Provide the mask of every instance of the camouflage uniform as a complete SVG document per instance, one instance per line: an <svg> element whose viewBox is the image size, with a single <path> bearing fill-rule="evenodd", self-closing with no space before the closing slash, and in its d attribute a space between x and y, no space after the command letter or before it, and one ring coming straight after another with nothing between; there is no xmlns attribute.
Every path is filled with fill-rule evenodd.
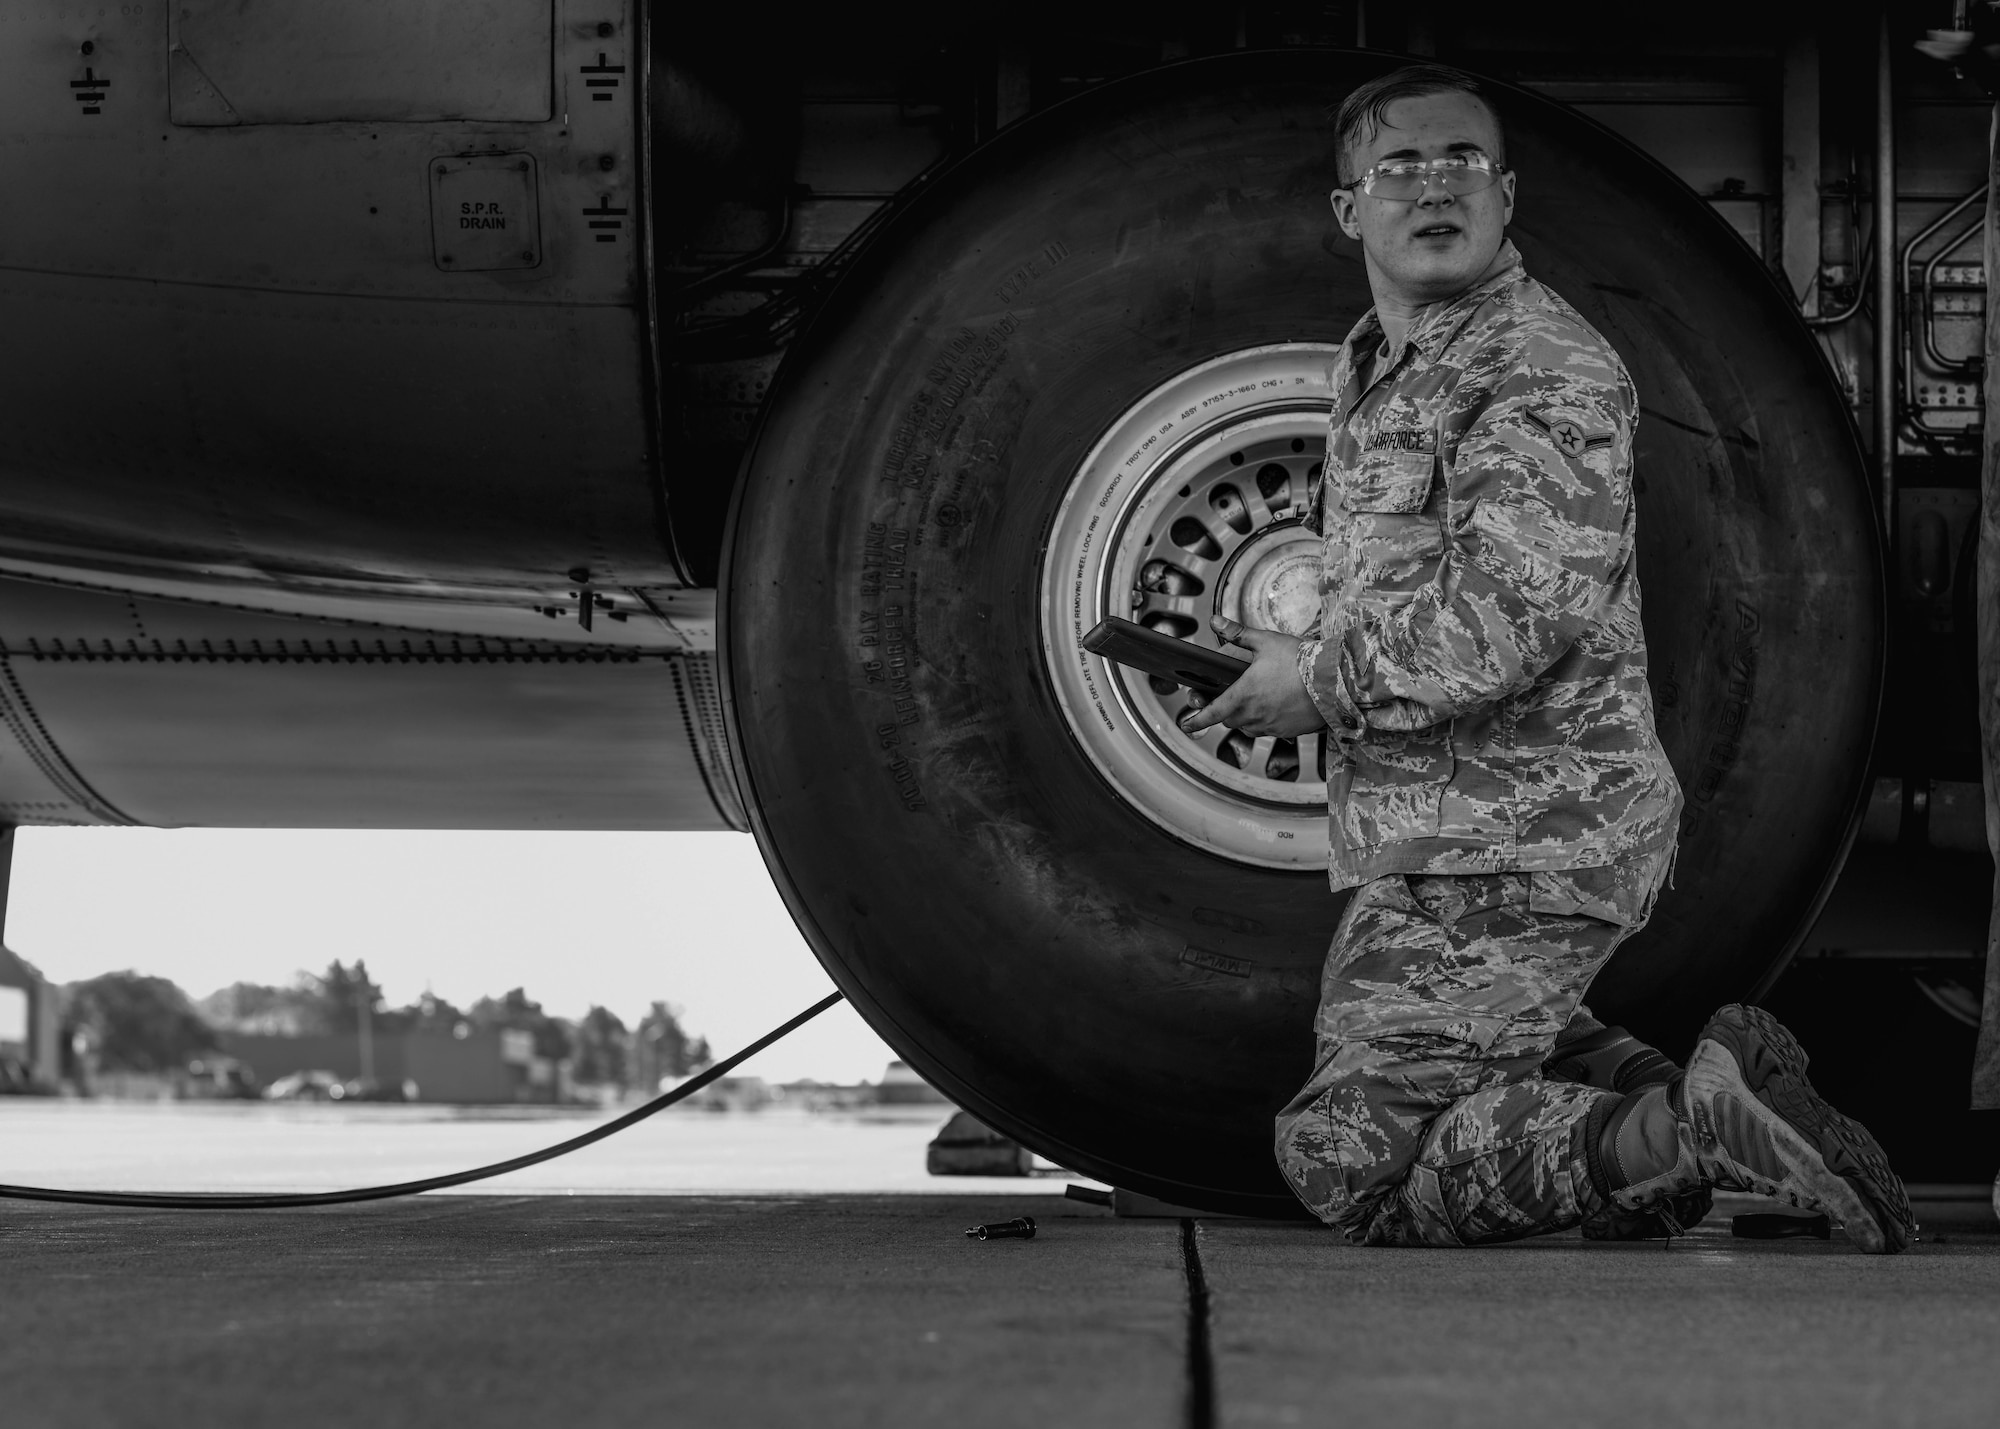
<svg viewBox="0 0 2000 1429"><path fill-rule="evenodd" d="M1279 1162L1300 1199L1323 1220L1370 1244L1459 1244L1516 1238L1578 1225L1602 1206L1590 1182L1583 1139L1591 1106L1609 1093L1580 1084L1544 1080L1540 1069L1595 973L1619 942L1643 924L1672 856L1664 849L1595 869L1482 875L1385 875L1357 889L1336 931L1326 966L1316 1030L1320 1061L1310 1081L1277 1118Z"/></svg>
<svg viewBox="0 0 2000 1429"><path fill-rule="evenodd" d="M1351 333L1331 379L1337 393L1323 482L1310 508L1324 543L1322 620L1300 651L1300 671L1329 728L1332 886L1359 886L1330 949L1318 1023L1319 1069L1278 1121L1279 1161L1304 1202L1324 1219L1371 1243L1456 1244L1534 1234L1576 1224L1598 1207L1582 1167L1581 1124L1601 1090L1540 1079L1539 1067L1611 949L1643 923L1670 862L1681 795L1654 728L1640 617L1631 481L1636 392L1616 353L1566 302L1527 277L1509 243L1479 284L1421 314L1398 349L1378 355L1368 384L1359 375L1383 333L1372 311Z"/></svg>

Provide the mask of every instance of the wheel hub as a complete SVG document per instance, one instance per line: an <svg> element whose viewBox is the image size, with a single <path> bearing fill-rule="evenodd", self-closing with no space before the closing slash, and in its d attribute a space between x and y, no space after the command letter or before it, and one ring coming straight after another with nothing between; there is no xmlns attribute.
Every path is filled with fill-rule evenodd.
<svg viewBox="0 0 2000 1429"><path fill-rule="evenodd" d="M1321 601L1320 576L1322 567L1319 538L1296 519L1286 518L1255 531L1231 557L1222 577L1216 612L1251 626L1300 635L1310 628L1319 613Z"/></svg>
<svg viewBox="0 0 2000 1429"><path fill-rule="evenodd" d="M1121 414L1079 468L1059 510L1044 565L1042 586L1045 653L1061 707L1083 749L1122 797L1145 816L1198 847L1257 867L1318 868L1326 856L1324 746L1318 734L1295 739L1256 738L1218 727L1190 737L1176 723L1189 704L1186 689L1089 655L1078 642L1101 617L1114 614L1211 649L1221 647L1208 622L1212 614L1296 635L1308 629L1320 611L1320 544L1301 518L1321 462L1331 397L1326 378L1337 349L1318 344L1287 344L1226 354L1165 383Z"/></svg>

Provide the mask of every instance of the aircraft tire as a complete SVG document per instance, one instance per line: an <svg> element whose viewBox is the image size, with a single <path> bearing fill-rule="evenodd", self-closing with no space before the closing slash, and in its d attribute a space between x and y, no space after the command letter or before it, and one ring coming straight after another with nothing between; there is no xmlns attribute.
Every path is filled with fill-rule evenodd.
<svg viewBox="0 0 2000 1429"><path fill-rule="evenodd" d="M1319 965L1343 903L1297 846L1321 816L1286 803L1267 747L1259 783L1242 786L1145 730L1144 692L1080 658L1072 634L1096 608L1118 613L1135 553L1114 546L1173 528L1158 511L1132 515L1133 487L1208 441L1207 491L1231 440L1262 441L1291 483L1314 455L1298 411L1324 397L1324 355L1369 304L1361 256L1330 221L1330 106L1389 60L1355 53L1290 51L1197 60L1103 87L1011 129L932 184L870 247L787 359L747 460L725 549L722 644L731 743L746 804L773 875L822 963L884 1038L959 1105L1058 1164L1184 1205L1268 1214L1295 1209L1271 1159L1271 1115L1310 1074ZM1756 994L1809 926L1851 839L1863 792L1882 664L1882 574L1867 478L1840 392L1789 302L1739 237L1693 191L1604 129L1546 99L1496 86L1521 191L1513 233L1531 272L1570 301L1621 351L1638 382L1641 564L1659 726L1689 796L1676 884L1593 989L1593 1010L1681 1051L1715 1005ZM1145 500L1194 500L1155 478ZM1232 797L1261 832L1228 828Z"/></svg>

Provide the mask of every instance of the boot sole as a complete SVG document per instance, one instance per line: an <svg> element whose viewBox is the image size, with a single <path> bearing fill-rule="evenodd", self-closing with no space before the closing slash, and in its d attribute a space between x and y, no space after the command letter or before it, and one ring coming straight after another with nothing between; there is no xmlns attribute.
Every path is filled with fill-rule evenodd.
<svg viewBox="0 0 2000 1429"><path fill-rule="evenodd" d="M1751 1096L1734 1098L1766 1130L1794 1177L1822 1208L1843 1221L1850 1238L1869 1254L1902 1251L1915 1237L1916 1223L1905 1189L1875 1139L1860 1123L1839 1113L1818 1096L1806 1077L1807 1055L1789 1031L1762 1009L1733 1004L1718 1011L1703 1030L1701 1043L1715 1045L1734 1071L1723 1080L1738 1082ZM1705 1049L1699 1044L1690 1075ZM1787 1199L1796 1199L1788 1189L1778 1191Z"/></svg>

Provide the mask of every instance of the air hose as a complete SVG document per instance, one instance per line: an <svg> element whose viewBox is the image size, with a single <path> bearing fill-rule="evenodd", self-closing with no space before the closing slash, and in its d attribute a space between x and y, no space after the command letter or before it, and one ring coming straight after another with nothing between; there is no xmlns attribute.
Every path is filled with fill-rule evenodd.
<svg viewBox="0 0 2000 1429"><path fill-rule="evenodd" d="M591 1145L658 1113L725 1076L738 1065L841 1001L843 994L834 992L745 1048L641 1106L585 1133L532 1153L469 1170L395 1184L322 1192L296 1193L186 1193L90 1191L0 1184L0 1198L118 1207L179 1210L245 1210L317 1207L395 1198L459 1186L539 1164Z"/></svg>

